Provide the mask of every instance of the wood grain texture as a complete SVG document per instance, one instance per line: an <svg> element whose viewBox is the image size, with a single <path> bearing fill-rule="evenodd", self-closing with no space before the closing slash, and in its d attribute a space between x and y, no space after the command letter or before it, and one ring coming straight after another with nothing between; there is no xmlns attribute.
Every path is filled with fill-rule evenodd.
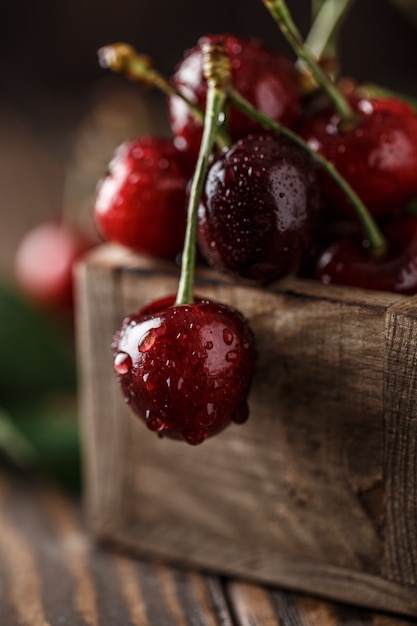
<svg viewBox="0 0 417 626"><path fill-rule="evenodd" d="M0 625L6 626L275 626L415 626L416 621L329 602L279 589L206 574L193 570L169 566L161 562L135 558L115 548L96 544L88 532L80 502L71 499L53 486L35 482L31 479L13 475L0 468Z"/></svg>
<svg viewBox="0 0 417 626"><path fill-rule="evenodd" d="M116 541L142 554L243 579L287 587L369 607L417 615L417 597L414 574L417 540L414 489L412 498L407 497L416 475L415 438L407 438L415 426L412 402L407 395L414 384L413 324L416 311L415 300L391 294L323 286L312 281L286 280L264 289L234 283L206 269L197 275L196 292L239 308L248 318L255 333L259 354L257 372L250 397L251 419L243 426L235 425L197 448L159 439L139 422L125 406L113 372L110 350L112 335L125 316L147 301L177 291L178 268L170 264L147 261L106 245L87 260L79 270L79 340L81 352L82 404L89 516L95 535ZM100 375L94 369L99 361Z"/></svg>
<svg viewBox="0 0 417 626"><path fill-rule="evenodd" d="M387 506L385 564L385 573L388 578L408 585L417 585L417 543L416 539L417 521L417 476L416 469L417 447L417 410L416 406L417 384L417 299L413 298L390 308L386 323L387 352L384 383L385 428L384 463Z"/></svg>

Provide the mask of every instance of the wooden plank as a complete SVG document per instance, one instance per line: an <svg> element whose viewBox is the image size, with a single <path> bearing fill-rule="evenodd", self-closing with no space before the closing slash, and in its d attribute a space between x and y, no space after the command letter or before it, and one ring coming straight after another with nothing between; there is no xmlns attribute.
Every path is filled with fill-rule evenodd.
<svg viewBox="0 0 417 626"><path fill-rule="evenodd" d="M417 621L369 611L275 588L204 574L195 570L171 567L161 562L135 558L119 550L94 543L86 528L84 515L79 502L70 499L55 487L36 483L32 480L14 476L0 469L0 624L6 626L134 626L277 626L414 626Z"/></svg>
<svg viewBox="0 0 417 626"><path fill-rule="evenodd" d="M134 559L122 552L103 548L94 544L86 529L80 504L69 499L57 489L0 473L0 623L4 626L114 626L161 626L184 626L197 623L203 626L233 626L220 581L216 578L150 561Z"/></svg>
<svg viewBox="0 0 417 626"><path fill-rule="evenodd" d="M414 297L391 307L387 316L386 336L387 340L384 393L385 419L384 460L387 508L385 530L386 537L384 573L391 580L410 585L417 585L417 407L416 403L417 389L417 352L416 348L417 326L417 298Z"/></svg>
<svg viewBox="0 0 417 626"><path fill-rule="evenodd" d="M390 614L382 614L350 605L332 602L324 602L318 598L269 587L261 587L255 584L245 583L234 581L227 581L226 587L234 617L238 626L362 626L409 626L417 624L416 620L411 620Z"/></svg>

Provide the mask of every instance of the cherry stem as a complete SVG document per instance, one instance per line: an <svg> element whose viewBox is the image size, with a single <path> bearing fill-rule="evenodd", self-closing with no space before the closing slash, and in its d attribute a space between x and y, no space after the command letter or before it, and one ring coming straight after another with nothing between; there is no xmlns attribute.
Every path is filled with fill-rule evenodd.
<svg viewBox="0 0 417 626"><path fill-rule="evenodd" d="M348 11L356 0L324 0L315 15L313 23L305 40L304 44L316 58L320 60L325 55L336 55L335 42L339 30Z"/></svg>
<svg viewBox="0 0 417 626"><path fill-rule="evenodd" d="M285 0L261 0L277 23L281 31L297 55L300 62L305 63L317 83L324 91L332 103L336 111L344 122L352 122L356 120L356 115L347 101L327 74L322 70L315 57L305 45L302 37L287 7Z"/></svg>
<svg viewBox="0 0 417 626"><path fill-rule="evenodd" d="M138 53L131 45L124 43L117 43L99 48L98 53L99 61L101 66L110 69L115 72L122 73L130 80L134 81L138 81L149 86L156 87L166 95L179 97L186 103L195 119L203 123L204 119L204 111L197 105L186 97L177 89L157 70L153 66L150 57ZM224 128L218 126L216 136L216 143L220 149L230 146L230 139Z"/></svg>
<svg viewBox="0 0 417 626"><path fill-rule="evenodd" d="M187 213L187 223L182 257L180 278L176 300L176 305L191 303L194 299L194 281L196 257L197 214L201 196L209 165L209 159L213 149L221 115L224 111L230 80L230 62L224 46L221 42L204 44L203 51L203 69L207 84L207 96L202 137L194 174L191 185Z"/></svg>
<svg viewBox="0 0 417 626"><path fill-rule="evenodd" d="M388 245L376 222L362 201L350 185L330 162L310 147L298 134L268 117L257 109L230 85L228 91L228 96L232 104L252 119L260 124L265 128L285 136L304 149L311 157L316 162L326 171L341 189L350 201L355 211L364 235L368 242L370 251L375 256L379 256L384 254L388 250Z"/></svg>

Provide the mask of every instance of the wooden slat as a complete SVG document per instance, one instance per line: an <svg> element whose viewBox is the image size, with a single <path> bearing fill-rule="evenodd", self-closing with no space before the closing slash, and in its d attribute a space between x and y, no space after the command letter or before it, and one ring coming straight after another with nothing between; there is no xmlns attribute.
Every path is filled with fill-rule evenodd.
<svg viewBox="0 0 417 626"><path fill-rule="evenodd" d="M391 580L408 585L417 585L417 474L416 470L417 448L417 353L416 348L417 326L417 298L411 298L390 308L386 322L387 351L385 368L384 389L385 423L384 450L384 461L387 511L385 530L386 539L384 573Z"/></svg>
<svg viewBox="0 0 417 626"><path fill-rule="evenodd" d="M184 626L191 624L206 626L232 626L231 620L220 582L215 578L144 560L134 559L122 552L97 546L92 541L85 527L79 503L73 503L57 489L0 474L0 624L4 626Z"/></svg>
<svg viewBox="0 0 417 626"><path fill-rule="evenodd" d="M226 579L131 556L110 546L101 546L94 543L86 527L80 503L69 499L57 489L0 471L0 626L319 626L416 626L417 621L333 603L276 588L264 587L248 582Z"/></svg>

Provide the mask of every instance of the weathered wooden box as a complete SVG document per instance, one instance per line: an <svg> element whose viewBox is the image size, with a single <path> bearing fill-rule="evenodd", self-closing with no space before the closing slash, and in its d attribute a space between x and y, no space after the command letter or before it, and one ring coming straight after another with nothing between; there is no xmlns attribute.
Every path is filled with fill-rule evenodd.
<svg viewBox="0 0 417 626"><path fill-rule="evenodd" d="M197 275L196 292L239 308L249 319L256 336L259 355L257 372L250 399L251 417L245 425L235 425L197 447L156 437L129 410L117 385L112 366L111 340L123 317L150 299L176 292L179 269L175 265L146 261L113 246L102 246L86 259L77 272L81 408L84 445L86 505L95 536L112 540L143 554L198 568L316 594L359 605L417 616L417 297L323 286L312 281L284 280L265 289L239 284L206 269Z"/></svg>

